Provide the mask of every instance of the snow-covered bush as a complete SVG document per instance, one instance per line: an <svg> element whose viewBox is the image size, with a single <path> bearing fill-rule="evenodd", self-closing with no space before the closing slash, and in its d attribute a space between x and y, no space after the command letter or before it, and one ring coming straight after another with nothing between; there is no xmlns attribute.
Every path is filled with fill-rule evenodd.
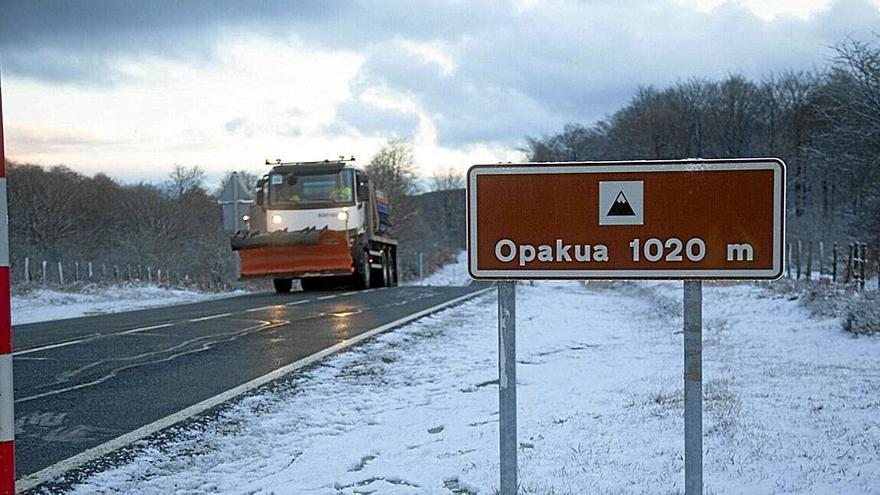
<svg viewBox="0 0 880 495"><path fill-rule="evenodd" d="M855 333L855 334L868 335L880 334L880 297L875 293L864 293L861 297L856 299L850 304L845 317L843 325L845 330Z"/></svg>

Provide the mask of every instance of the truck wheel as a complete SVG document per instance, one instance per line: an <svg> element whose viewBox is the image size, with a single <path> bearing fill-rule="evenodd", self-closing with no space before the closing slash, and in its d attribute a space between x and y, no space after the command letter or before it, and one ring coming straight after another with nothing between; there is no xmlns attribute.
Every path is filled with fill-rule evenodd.
<svg viewBox="0 0 880 495"><path fill-rule="evenodd" d="M362 257L361 268L360 273L358 273L359 279L357 280L359 289L370 289L372 280L371 274L371 270L369 256L369 252L364 252Z"/></svg>
<svg viewBox="0 0 880 495"><path fill-rule="evenodd" d="M276 292L280 294L283 293L289 293L291 289L292 285L292 279L288 278L282 279L273 279L273 284Z"/></svg>
<svg viewBox="0 0 880 495"><path fill-rule="evenodd" d="M383 266L382 271L382 287L393 287L392 271L391 264L391 259L387 251L383 254L383 258L382 262Z"/></svg>
<svg viewBox="0 0 880 495"><path fill-rule="evenodd" d="M321 279L317 278L303 278L300 279L302 290L305 292L322 290L323 286Z"/></svg>
<svg viewBox="0 0 880 495"><path fill-rule="evenodd" d="M398 286L398 270L396 260L396 254L389 254L389 264L391 272L391 286L394 287Z"/></svg>

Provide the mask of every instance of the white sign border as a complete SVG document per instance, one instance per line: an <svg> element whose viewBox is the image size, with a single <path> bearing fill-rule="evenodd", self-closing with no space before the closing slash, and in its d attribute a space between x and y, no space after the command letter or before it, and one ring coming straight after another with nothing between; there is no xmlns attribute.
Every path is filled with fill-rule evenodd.
<svg viewBox="0 0 880 495"><path fill-rule="evenodd" d="M784 215L785 179L785 163L779 158L750 158L746 159L718 159L651 161L545 163L505 164L481 164L472 166L468 171L467 211L468 221L468 268L470 276L475 279L492 280L541 279L587 279L602 280L625 279L659 279L676 280L699 279L772 280L781 278L783 274L783 250L785 235ZM772 170L774 174L773 269L693 270L589 270L478 270L477 254L474 248L477 244L477 204L477 177L481 175L521 175L560 174L723 171L728 170Z"/></svg>

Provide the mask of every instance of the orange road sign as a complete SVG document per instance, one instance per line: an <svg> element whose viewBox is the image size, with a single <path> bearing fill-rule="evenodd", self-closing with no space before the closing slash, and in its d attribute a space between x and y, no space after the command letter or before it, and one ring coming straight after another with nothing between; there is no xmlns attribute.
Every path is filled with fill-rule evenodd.
<svg viewBox="0 0 880 495"><path fill-rule="evenodd" d="M471 277L479 279L777 279L783 272L785 164L777 158L748 159L474 165L468 172L468 264Z"/></svg>

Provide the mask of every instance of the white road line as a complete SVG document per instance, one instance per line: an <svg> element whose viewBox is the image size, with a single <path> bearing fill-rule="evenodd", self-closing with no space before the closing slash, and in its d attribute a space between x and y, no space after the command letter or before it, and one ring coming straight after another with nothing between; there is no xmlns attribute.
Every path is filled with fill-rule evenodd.
<svg viewBox="0 0 880 495"><path fill-rule="evenodd" d="M352 291L348 292L345 292L339 295L344 296L355 295L359 293L358 291Z"/></svg>
<svg viewBox="0 0 880 495"><path fill-rule="evenodd" d="M173 323L167 323L163 324L137 328L117 333L111 335L120 335L136 333L163 328L169 327L175 324Z"/></svg>
<svg viewBox="0 0 880 495"><path fill-rule="evenodd" d="M286 302L286 306L292 306L301 304L309 302L311 302L311 300L301 300L299 301L295 301L287 303Z"/></svg>
<svg viewBox="0 0 880 495"><path fill-rule="evenodd" d="M332 299L338 296L334 295L329 295L327 296L317 297L316 300L323 300Z"/></svg>
<svg viewBox="0 0 880 495"><path fill-rule="evenodd" d="M230 316L233 314L231 313L221 313L223 314L218 314L197 318L187 320L190 322L198 322L210 320L225 317Z"/></svg>
<svg viewBox="0 0 880 495"><path fill-rule="evenodd" d="M13 356L18 356L52 349L64 347L77 344L94 338L97 336L91 336L91 337L69 341L53 344L32 348L22 350L13 352Z"/></svg>
<svg viewBox="0 0 880 495"><path fill-rule="evenodd" d="M270 305L268 306L258 307L245 310L245 312L254 312L269 309L280 305Z"/></svg>
<svg viewBox="0 0 880 495"><path fill-rule="evenodd" d="M69 471L117 450L128 446L157 432L188 419L227 401L235 398L340 351L378 334L400 326L495 289L492 286L459 297L415 313L360 334L354 337L292 363L161 419L36 472L21 478L16 482L16 491L25 491L58 477Z"/></svg>
<svg viewBox="0 0 880 495"><path fill-rule="evenodd" d="M14 357L58 348L61 348L101 338L135 333L167 327L174 325L171 323L163 324L137 328L119 332L114 332L103 334L94 334L84 338L36 347L21 350L13 353Z"/></svg>
<svg viewBox="0 0 880 495"><path fill-rule="evenodd" d="M46 345L38 347L21 350L13 353L14 356L26 355L37 352L65 347L88 341L97 338L108 337L118 335L124 335L136 333L168 327L176 323L166 323L162 324L137 328L119 332L115 332L99 335L95 334L88 337L69 341ZM230 316L234 313L224 313L198 318L190 319L185 321L192 322L198 322ZM275 307L279 307L282 305L271 305L245 310L245 312L254 312L264 310ZM308 302L308 300L287 303L287 305L294 305Z"/></svg>

